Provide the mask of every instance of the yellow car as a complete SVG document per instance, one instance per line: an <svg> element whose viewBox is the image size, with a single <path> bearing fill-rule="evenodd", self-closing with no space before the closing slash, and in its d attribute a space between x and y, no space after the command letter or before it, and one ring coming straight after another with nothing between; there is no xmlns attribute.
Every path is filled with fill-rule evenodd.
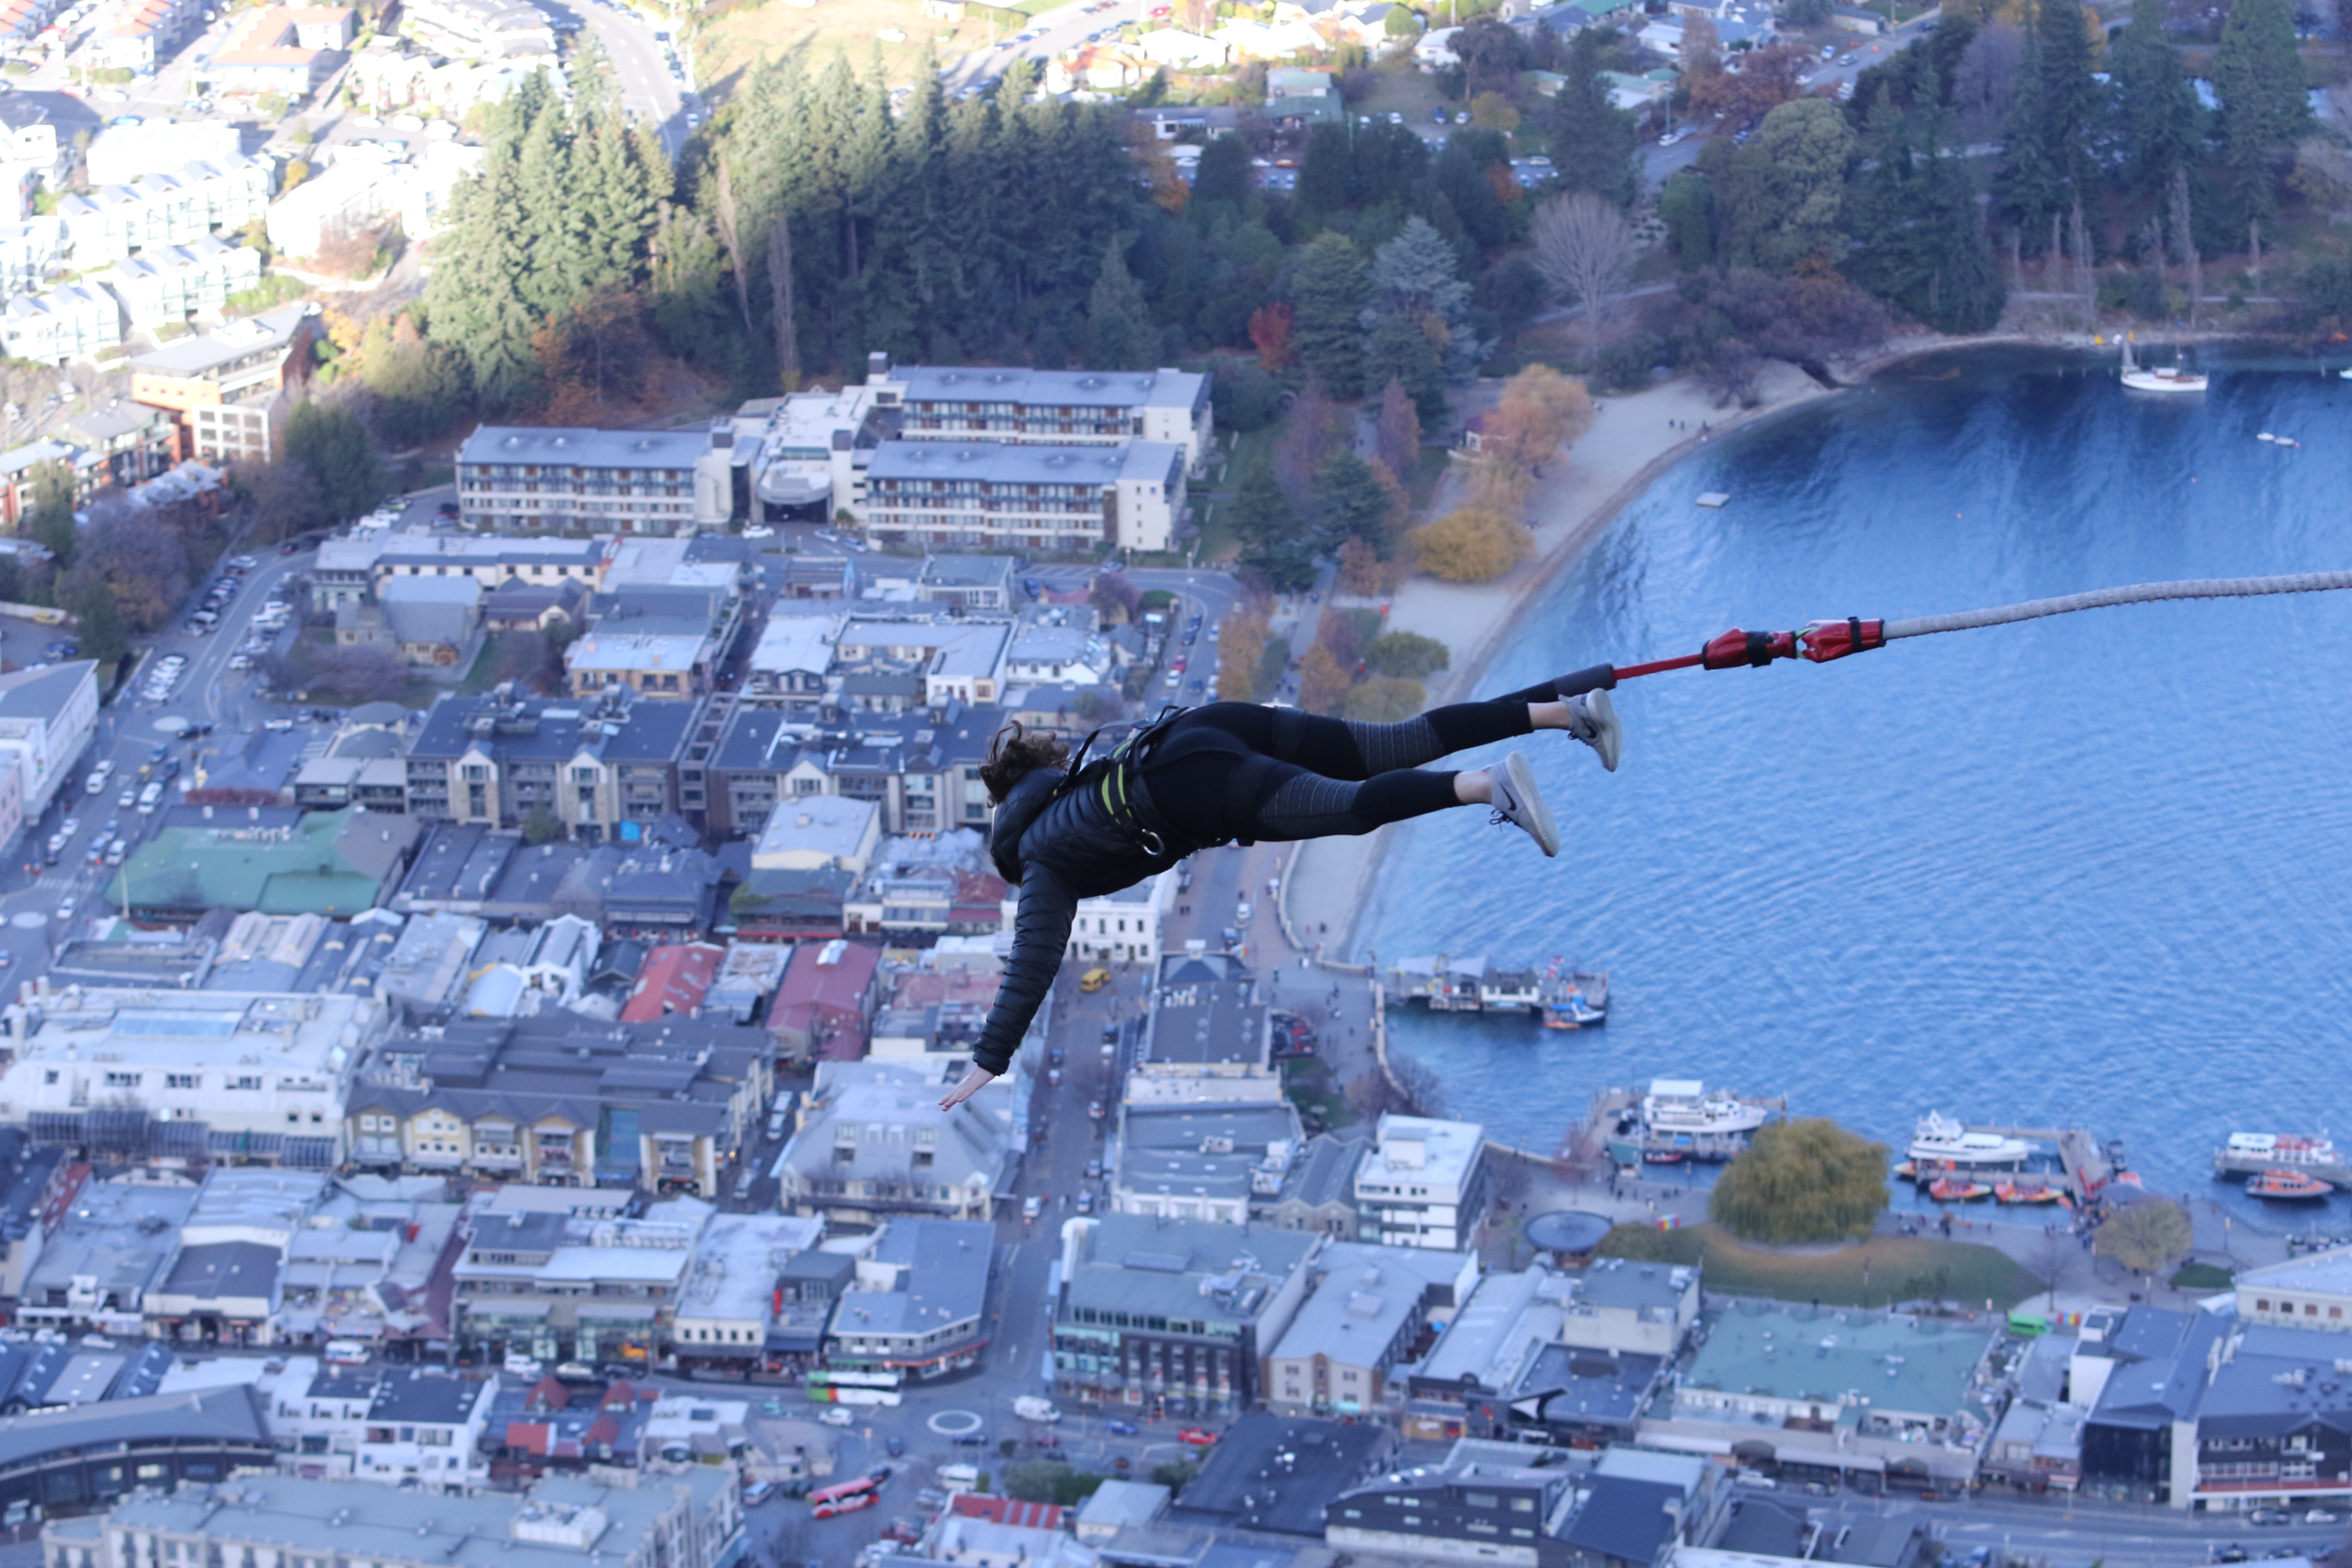
<svg viewBox="0 0 2352 1568"><path fill-rule="evenodd" d="M1080 980L1080 991L1090 994L1100 990L1109 984L1112 977L1107 969L1097 967L1085 972Z"/></svg>

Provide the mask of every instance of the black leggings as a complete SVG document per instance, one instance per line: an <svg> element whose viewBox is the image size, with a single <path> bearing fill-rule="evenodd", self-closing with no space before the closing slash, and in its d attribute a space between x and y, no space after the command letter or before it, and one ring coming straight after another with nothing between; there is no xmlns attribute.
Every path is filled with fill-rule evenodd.
<svg viewBox="0 0 2352 1568"><path fill-rule="evenodd" d="M1451 771L1419 771L1418 764L1462 749L1532 732L1526 697L1516 695L1493 700L1441 707L1396 724L1362 723L1239 702L1217 702L1183 714L1171 728L1143 774L1154 805L1186 837L1200 845L1233 839L1288 840L1366 834L1381 826L1458 805ZM1247 807L1237 814L1230 785L1234 771L1248 764L1250 754L1271 758ZM1228 743L1202 745L1201 729L1221 731Z"/></svg>

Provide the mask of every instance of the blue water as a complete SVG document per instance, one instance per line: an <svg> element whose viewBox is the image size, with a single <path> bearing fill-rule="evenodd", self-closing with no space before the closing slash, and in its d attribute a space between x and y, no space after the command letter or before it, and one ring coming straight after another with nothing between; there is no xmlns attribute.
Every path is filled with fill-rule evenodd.
<svg viewBox="0 0 2352 1568"><path fill-rule="evenodd" d="M1454 1114L1484 1121L1492 1136L1549 1152L1599 1088L1672 1075L1790 1097L1792 1113L1825 1115L1895 1144L1930 1107L1979 1122L2085 1128L2122 1140L2151 1187L2209 1196L2210 1151L2232 1130L2352 1131L2345 1069L2352 1053L2352 594L2117 609L1910 642L1832 665L1664 674L1620 688L1627 751L1613 778L1581 747L1548 735L1528 745L1566 840L1553 863L1465 811L1402 828L1357 942L1381 957L1438 951L1535 963L1559 954L1612 973L1612 1017L1604 1030L1550 1034L1527 1022L1393 1015L1396 1045L1441 1070ZM1702 450L1626 510L1534 609L1481 689L1505 690L1562 669L1688 652L1726 627L1783 628L1819 617L1927 614L2146 580L2352 566L2352 504L2344 434L2352 386L2310 365L2218 361L2210 395L2170 401L2123 393L2105 361L1990 351L1913 364ZM2255 440L2264 429L2299 437L2299 450ZM1734 499L1719 511L1693 504L1717 489Z"/></svg>

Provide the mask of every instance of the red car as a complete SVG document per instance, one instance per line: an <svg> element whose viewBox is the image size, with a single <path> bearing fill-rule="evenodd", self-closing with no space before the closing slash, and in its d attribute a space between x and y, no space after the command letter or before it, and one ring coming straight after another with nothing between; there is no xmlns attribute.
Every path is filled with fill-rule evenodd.
<svg viewBox="0 0 2352 1568"><path fill-rule="evenodd" d="M905 1544L915 1544L920 1542L924 1531L921 1521L909 1517L901 1517L891 1521L882 1531L882 1540Z"/></svg>
<svg viewBox="0 0 2352 1568"><path fill-rule="evenodd" d="M1179 1441L1189 1445L1204 1447L1213 1446L1217 1440L1216 1436L1203 1428L1192 1426L1181 1429L1178 1434Z"/></svg>

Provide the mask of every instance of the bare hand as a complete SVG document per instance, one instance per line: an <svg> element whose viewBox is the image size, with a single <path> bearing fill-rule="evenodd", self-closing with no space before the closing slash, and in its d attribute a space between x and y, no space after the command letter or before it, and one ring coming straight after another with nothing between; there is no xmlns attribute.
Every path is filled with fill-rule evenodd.
<svg viewBox="0 0 2352 1568"><path fill-rule="evenodd" d="M974 1065L962 1080L941 1100L940 1106L942 1110L949 1110L967 1100L993 1080L995 1075Z"/></svg>

